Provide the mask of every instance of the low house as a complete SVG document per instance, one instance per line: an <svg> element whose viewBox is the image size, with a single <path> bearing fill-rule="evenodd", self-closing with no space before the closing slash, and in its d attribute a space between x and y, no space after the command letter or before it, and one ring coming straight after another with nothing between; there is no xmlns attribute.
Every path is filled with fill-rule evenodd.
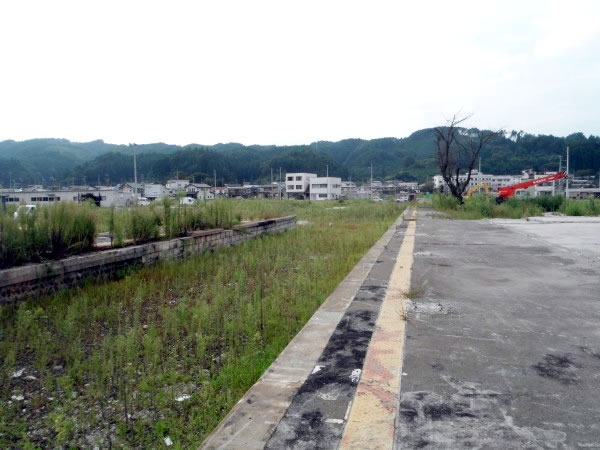
<svg viewBox="0 0 600 450"><path fill-rule="evenodd" d="M227 196L230 198L256 198L258 193L258 186L254 185L245 185L241 186L237 185L227 185Z"/></svg>
<svg viewBox="0 0 600 450"><path fill-rule="evenodd" d="M185 188L186 196L192 198L200 200L214 200L214 193L209 185L202 183L189 183Z"/></svg>
<svg viewBox="0 0 600 450"><path fill-rule="evenodd" d="M273 184L259 185L258 188L257 197L260 199L268 199L279 198L281 191L280 185L276 183L271 183Z"/></svg>

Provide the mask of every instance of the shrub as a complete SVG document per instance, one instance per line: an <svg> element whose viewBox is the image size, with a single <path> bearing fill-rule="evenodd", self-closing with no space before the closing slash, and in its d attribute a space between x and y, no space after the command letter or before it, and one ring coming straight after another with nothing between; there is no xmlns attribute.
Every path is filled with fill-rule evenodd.
<svg viewBox="0 0 600 450"><path fill-rule="evenodd" d="M541 207L544 211L549 212L554 212L559 210L562 205L565 198L561 196L556 195L554 196L542 196L531 199L529 201Z"/></svg>

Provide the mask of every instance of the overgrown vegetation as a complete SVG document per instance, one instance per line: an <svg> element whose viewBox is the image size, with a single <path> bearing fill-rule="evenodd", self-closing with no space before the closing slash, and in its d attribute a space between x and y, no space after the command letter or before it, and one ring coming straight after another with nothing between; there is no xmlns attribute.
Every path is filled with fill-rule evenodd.
<svg viewBox="0 0 600 450"><path fill-rule="evenodd" d="M27 262L38 262L47 259L56 259L90 250L93 246L96 233L96 221L93 209L89 205L62 202L21 214L15 220L9 212L0 213L0 269Z"/></svg>
<svg viewBox="0 0 600 450"><path fill-rule="evenodd" d="M181 262L170 262L131 272L118 282L93 283L48 297L0 308L0 448L47 447L117 447L160 448L168 435L176 448L196 447L269 365L346 274L400 214L404 206L389 202L376 203L360 201L341 204L332 202L242 201L230 204L244 218L284 216L292 214L309 223L283 234L249 241L236 247L225 248ZM230 217L222 210L211 217Z"/></svg>
<svg viewBox="0 0 600 450"><path fill-rule="evenodd" d="M546 212L555 212L570 216L595 216L600 215L600 199L590 198L583 200L566 199L560 196L546 196L520 199L512 198L497 206L493 197L484 195L476 195L469 199L461 206L455 198L445 195L437 194L432 197L432 206L436 209L445 213L450 217L456 219L510 218L515 219L542 215Z"/></svg>
<svg viewBox="0 0 600 450"><path fill-rule="evenodd" d="M37 208L30 213L20 214L18 219L13 218L13 212L0 213L0 269L30 262L38 262L50 259L57 259L91 250L98 232L108 232L112 246L119 247L127 243L139 244L162 238L188 236L192 231L213 228L230 228L240 223L242 214L234 209L239 203L226 200L219 200L208 202L197 202L193 205L183 205L166 197L158 204L153 204L149 207L143 206L135 206L120 211L114 208L100 209L92 205L63 202Z"/></svg>

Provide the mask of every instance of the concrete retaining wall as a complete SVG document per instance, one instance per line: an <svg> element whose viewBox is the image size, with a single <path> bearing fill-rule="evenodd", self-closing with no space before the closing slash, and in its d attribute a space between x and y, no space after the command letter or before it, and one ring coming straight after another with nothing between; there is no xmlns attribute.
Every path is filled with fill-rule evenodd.
<svg viewBox="0 0 600 450"><path fill-rule="evenodd" d="M41 264L23 266L0 271L0 304L12 302L27 298L49 294L63 288L69 288L81 283L87 278L104 279L114 278L120 270L134 264L149 265L162 260L181 259L208 250L223 246L228 246L252 239L263 234L280 232L294 228L296 224L295 215L273 219L244 224L231 230L220 229L194 232L192 236L87 254Z"/></svg>

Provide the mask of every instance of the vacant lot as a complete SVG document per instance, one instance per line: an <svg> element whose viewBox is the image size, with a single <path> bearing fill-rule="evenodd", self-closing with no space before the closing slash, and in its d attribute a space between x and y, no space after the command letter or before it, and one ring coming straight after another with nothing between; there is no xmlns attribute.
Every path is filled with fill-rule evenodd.
<svg viewBox="0 0 600 450"><path fill-rule="evenodd" d="M174 262L129 272L119 281L104 283L90 282L84 287L0 309L0 448L66 445L77 446L159 447L171 439L175 446L190 447L198 444L272 361L352 267L401 213L403 207L392 203L347 202L343 204L273 201L242 201L234 205L244 218L270 217L294 214L306 224L282 235L270 236L182 262Z"/></svg>

